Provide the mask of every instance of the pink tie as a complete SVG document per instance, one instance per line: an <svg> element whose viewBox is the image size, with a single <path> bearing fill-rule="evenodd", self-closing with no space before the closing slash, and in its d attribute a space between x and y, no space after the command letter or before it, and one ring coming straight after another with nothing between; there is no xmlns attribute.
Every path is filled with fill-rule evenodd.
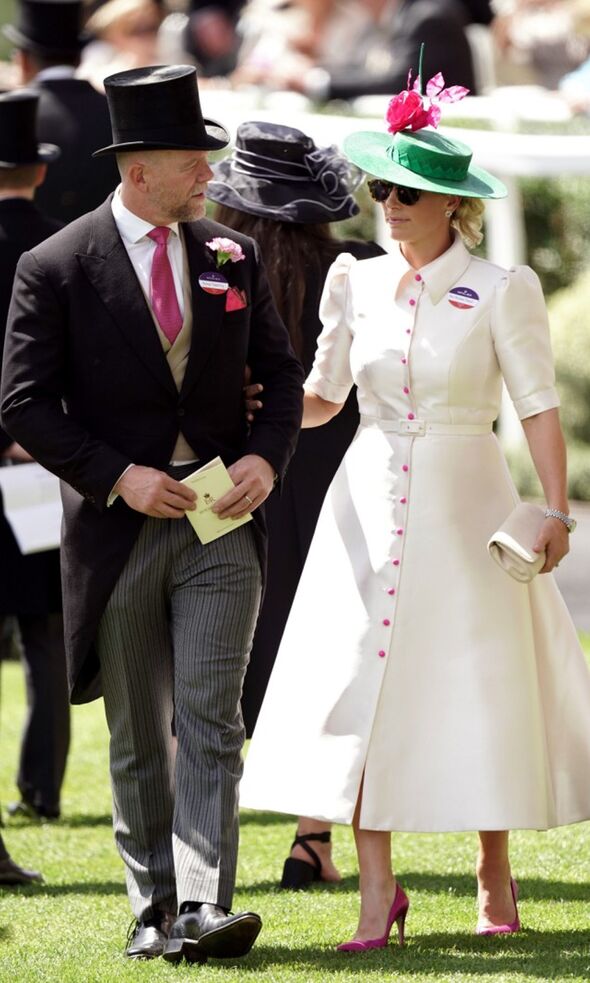
<svg viewBox="0 0 590 983"><path fill-rule="evenodd" d="M153 257L150 281L151 304L155 315L162 331L172 345L182 328L183 319L178 303L172 270L167 252L167 243L170 232L169 227L157 227L147 234L156 244L156 249Z"/></svg>

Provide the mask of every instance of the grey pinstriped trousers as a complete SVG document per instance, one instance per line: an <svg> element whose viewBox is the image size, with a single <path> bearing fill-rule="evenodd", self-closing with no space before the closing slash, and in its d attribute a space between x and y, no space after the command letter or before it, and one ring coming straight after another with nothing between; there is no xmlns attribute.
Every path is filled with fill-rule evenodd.
<svg viewBox="0 0 590 983"><path fill-rule="evenodd" d="M113 820L116 844L125 865L129 899L135 918L146 919L156 910L175 912L182 901L206 901L230 908L235 881L238 841L237 787L242 771L241 750L244 738L240 697L260 600L261 574L251 523L203 547L187 520L161 520L148 517L101 620L97 639L107 720L110 732L110 764L113 795ZM173 717L176 741L172 736Z"/></svg>

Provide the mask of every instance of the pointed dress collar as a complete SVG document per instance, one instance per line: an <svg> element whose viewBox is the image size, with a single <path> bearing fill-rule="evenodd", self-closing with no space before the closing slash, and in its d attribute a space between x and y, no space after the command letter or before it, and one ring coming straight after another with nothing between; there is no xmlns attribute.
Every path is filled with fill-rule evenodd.
<svg viewBox="0 0 590 983"><path fill-rule="evenodd" d="M456 232L452 245L439 257L419 269L412 268L405 258L399 245L390 255L393 259L396 284L411 270L414 274L419 274L432 303L437 304L464 273L471 262L471 255L460 236Z"/></svg>

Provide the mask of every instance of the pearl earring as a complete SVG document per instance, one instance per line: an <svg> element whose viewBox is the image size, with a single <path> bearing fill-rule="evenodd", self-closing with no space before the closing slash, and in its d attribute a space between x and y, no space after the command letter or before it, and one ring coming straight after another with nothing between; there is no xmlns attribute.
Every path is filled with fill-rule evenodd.
<svg viewBox="0 0 590 983"><path fill-rule="evenodd" d="M452 217L453 213L453 211L452 210L449 210L445 211L445 216L448 218Z"/></svg>

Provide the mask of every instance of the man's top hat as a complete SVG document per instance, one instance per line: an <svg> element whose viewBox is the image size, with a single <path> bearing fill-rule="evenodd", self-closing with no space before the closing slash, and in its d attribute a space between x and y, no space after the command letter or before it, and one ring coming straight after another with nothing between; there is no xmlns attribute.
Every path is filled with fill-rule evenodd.
<svg viewBox="0 0 590 983"><path fill-rule="evenodd" d="M39 97L37 92L22 90L0 94L0 169L9 169L37 163L48 163L57 159L61 150L55 144L38 143L36 130L37 112Z"/></svg>
<svg viewBox="0 0 590 983"><path fill-rule="evenodd" d="M69 58L78 53L85 43L85 37L82 30L83 6L82 0L19 0L19 16L17 25L8 25L3 28L4 35L18 48L43 57L56 58Z"/></svg>
<svg viewBox="0 0 590 983"><path fill-rule="evenodd" d="M187 65L154 66L117 73L106 78L104 82L111 120L113 144L95 151L94 157L139 150L217 150L226 147L230 139L227 130L216 121L203 119L200 103L195 67Z"/></svg>

